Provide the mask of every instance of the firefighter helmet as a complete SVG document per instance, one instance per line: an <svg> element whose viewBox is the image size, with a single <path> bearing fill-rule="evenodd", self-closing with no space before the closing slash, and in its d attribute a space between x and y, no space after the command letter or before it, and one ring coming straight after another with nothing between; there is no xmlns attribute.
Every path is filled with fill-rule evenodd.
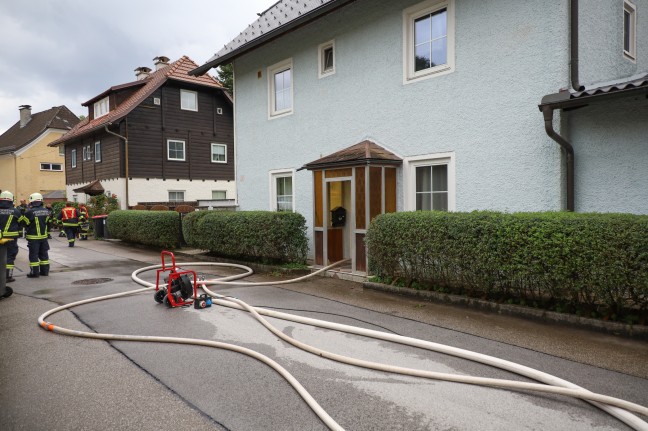
<svg viewBox="0 0 648 431"><path fill-rule="evenodd" d="M14 201L14 197L12 193L8 191L2 191L4 192L0 193L0 200L5 200L13 202Z"/></svg>
<svg viewBox="0 0 648 431"><path fill-rule="evenodd" d="M29 202L31 203L37 201L43 201L43 197L42 194L38 193L32 193L29 197Z"/></svg>

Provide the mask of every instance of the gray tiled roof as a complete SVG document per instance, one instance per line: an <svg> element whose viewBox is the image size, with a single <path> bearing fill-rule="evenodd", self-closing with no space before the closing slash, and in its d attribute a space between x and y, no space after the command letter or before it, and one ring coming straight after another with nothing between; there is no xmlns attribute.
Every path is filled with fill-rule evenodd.
<svg viewBox="0 0 648 431"><path fill-rule="evenodd" d="M259 14L259 18L250 25L221 49L201 67L190 72L190 74L202 74L211 68L227 62L238 54L255 47L267 40L278 36L302 24L318 18L340 6L353 2L355 0L280 0L266 10Z"/></svg>
<svg viewBox="0 0 648 431"><path fill-rule="evenodd" d="M16 151L27 145L48 129L70 130L81 120L65 106L57 106L44 111L32 114L30 120L24 127L20 127L20 121L18 121L4 133L0 137L0 152L6 153Z"/></svg>

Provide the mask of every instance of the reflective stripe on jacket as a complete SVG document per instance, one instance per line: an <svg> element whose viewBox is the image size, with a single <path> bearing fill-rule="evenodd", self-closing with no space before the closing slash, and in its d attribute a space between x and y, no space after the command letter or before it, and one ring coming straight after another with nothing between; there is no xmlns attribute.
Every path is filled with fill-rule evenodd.
<svg viewBox="0 0 648 431"><path fill-rule="evenodd" d="M13 207L13 205L8 201L9 206L4 205L0 204L0 229L2 233L2 238L14 238L18 237L20 229L19 220L21 216L21 213L19 209Z"/></svg>
<svg viewBox="0 0 648 431"><path fill-rule="evenodd" d="M21 219L25 224L27 228L26 235L27 240L47 240L49 222L50 218L49 211L47 208L43 207L41 202L33 203L33 206L27 210Z"/></svg>
<svg viewBox="0 0 648 431"><path fill-rule="evenodd" d="M66 207L62 208L59 218L61 220L64 227L68 226L69 227L75 227L79 225L78 218L78 212L76 208L69 206L71 207Z"/></svg>

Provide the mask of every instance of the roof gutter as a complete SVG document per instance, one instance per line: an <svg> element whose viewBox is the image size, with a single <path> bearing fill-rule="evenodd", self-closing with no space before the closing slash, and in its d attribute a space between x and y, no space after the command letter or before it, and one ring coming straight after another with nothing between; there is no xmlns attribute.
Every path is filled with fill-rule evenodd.
<svg viewBox="0 0 648 431"><path fill-rule="evenodd" d="M566 211L575 211L574 197L575 193L574 174L574 151L572 145L563 137L554 130L553 123L553 118L554 106L550 105L542 105L541 109L544 118L545 130L548 136L557 143L565 150L567 156L566 167ZM578 50L579 46L578 33L578 0L570 0L570 14L569 18L570 24L570 73L571 85L576 90L581 92L584 88L579 85L579 59Z"/></svg>
<svg viewBox="0 0 648 431"><path fill-rule="evenodd" d="M228 53L209 61L201 66L188 72L189 75L198 76L205 74L211 69L224 64L229 64L232 60L277 38L290 31L294 30L342 7L355 1L356 0L332 0L325 4L280 27L279 27L252 40Z"/></svg>

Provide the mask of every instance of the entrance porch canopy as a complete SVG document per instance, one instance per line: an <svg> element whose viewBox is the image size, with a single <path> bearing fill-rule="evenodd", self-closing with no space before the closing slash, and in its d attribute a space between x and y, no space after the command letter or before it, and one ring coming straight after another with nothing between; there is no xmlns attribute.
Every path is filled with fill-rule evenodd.
<svg viewBox="0 0 648 431"><path fill-rule="evenodd" d="M313 224L315 261L316 265L324 265L350 258L352 273L365 273L367 268L367 258L364 241L367 229L372 219L378 215L396 211L396 168L402 164L402 159L391 152L371 141L367 140L306 164L300 169L307 169L313 172L313 184L314 220Z"/></svg>

